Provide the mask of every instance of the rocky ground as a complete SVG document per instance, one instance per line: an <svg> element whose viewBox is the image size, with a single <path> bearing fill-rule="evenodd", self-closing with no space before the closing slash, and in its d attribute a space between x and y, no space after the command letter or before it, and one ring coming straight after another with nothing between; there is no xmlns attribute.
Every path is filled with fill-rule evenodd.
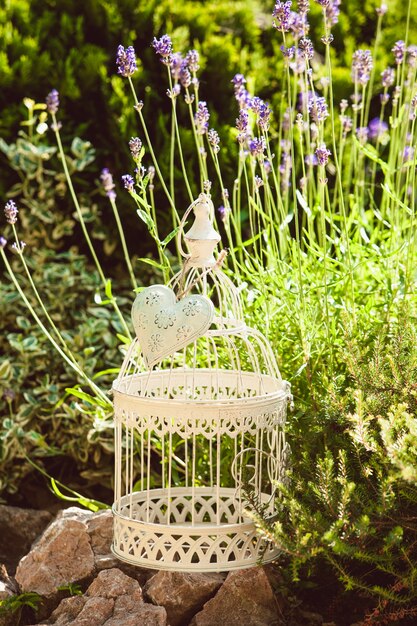
<svg viewBox="0 0 417 626"><path fill-rule="evenodd" d="M112 536L112 516L109 510L93 513L73 507L60 512L55 518L48 512L22 509L0 505L0 562L4 563L0 576L0 600L21 594L34 592L42 598L37 611L26 608L0 614L0 626L34 625L55 626L179 626L294 626L325 625L320 616L291 609L279 591L280 583L276 568L269 566L252 568L228 573L193 574L148 570L126 564L116 559L110 552Z"/></svg>

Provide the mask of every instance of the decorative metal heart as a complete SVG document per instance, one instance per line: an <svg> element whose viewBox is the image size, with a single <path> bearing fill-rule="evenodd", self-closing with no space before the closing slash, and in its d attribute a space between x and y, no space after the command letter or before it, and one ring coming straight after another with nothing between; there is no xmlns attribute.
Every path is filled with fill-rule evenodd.
<svg viewBox="0 0 417 626"><path fill-rule="evenodd" d="M169 288L163 285L154 285L145 289L137 295L132 307L132 321L146 364L150 368L157 362L184 347L205 333L211 325L214 315L214 307L212 302L204 296L198 295L187 296L177 302L174 292Z"/></svg>

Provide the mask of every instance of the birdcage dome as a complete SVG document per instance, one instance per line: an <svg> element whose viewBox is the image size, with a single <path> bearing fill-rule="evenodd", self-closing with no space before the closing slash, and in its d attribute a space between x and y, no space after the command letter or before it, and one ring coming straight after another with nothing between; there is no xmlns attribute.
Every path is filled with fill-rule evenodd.
<svg viewBox="0 0 417 626"><path fill-rule="evenodd" d="M238 290L213 257L213 248L218 242L215 231L198 224L194 227L184 237L192 240L183 270L166 286L153 286L145 289L131 315L138 335L127 350L120 373L113 386L116 433L115 528L114 553L121 558L146 567L193 571L224 570L255 565L261 556L268 561L277 555L276 547L258 534L247 512L246 492L249 488L268 516L273 514L276 484L282 479L287 449L283 429L290 392L288 383L282 380L272 349L261 332L245 324Z"/></svg>

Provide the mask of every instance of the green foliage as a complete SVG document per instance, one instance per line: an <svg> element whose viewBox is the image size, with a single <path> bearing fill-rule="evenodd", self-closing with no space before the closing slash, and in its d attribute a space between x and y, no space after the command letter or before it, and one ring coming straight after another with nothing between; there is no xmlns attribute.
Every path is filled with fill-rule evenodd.
<svg viewBox="0 0 417 626"><path fill-rule="evenodd" d="M39 608L43 601L42 597L38 594L33 592L28 592L26 593L18 594L10 596L0 601L0 615L5 615L18 612L24 607L29 607L35 611Z"/></svg>
<svg viewBox="0 0 417 626"><path fill-rule="evenodd" d="M264 521L260 510L256 516L260 527L282 547L284 553L291 556L294 579L300 580L306 567L311 566L319 572L323 558L331 563L346 589L358 589L374 596L382 602L386 613L398 606L413 607L417 597L417 528L416 524L417 496L416 453L417 325L407 309L401 309L399 321L395 322L371 345L366 338L348 337L346 359L350 380L348 387L319 399L318 411L332 411L338 418L336 432L334 420L328 421L319 451L295 450L290 484L280 488L281 495L279 520L272 525Z"/></svg>

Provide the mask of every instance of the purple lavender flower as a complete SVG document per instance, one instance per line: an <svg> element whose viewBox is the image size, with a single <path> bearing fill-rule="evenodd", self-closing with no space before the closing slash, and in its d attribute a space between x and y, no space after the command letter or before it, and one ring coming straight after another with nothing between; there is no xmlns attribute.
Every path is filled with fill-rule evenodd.
<svg viewBox="0 0 417 626"><path fill-rule="evenodd" d="M5 205L4 212L6 219L6 220L9 224L14 225L17 221L18 210L14 201L13 200L9 200Z"/></svg>
<svg viewBox="0 0 417 626"><path fill-rule="evenodd" d="M163 61L167 61L170 56L172 52L172 41L168 34L163 34L160 39L154 38L151 44L155 50L155 52L161 56Z"/></svg>
<svg viewBox="0 0 417 626"><path fill-rule="evenodd" d="M121 177L124 187L124 188L130 192L132 192L134 188L134 180L132 176L127 174Z"/></svg>
<svg viewBox="0 0 417 626"><path fill-rule="evenodd" d="M180 52L170 54L169 65L171 72L171 74L175 81L178 81L180 78L181 71L184 60Z"/></svg>
<svg viewBox="0 0 417 626"><path fill-rule="evenodd" d="M346 137L347 133L351 131L353 126L353 121L351 117L345 115L341 115L340 118L342 126L342 128L343 136Z"/></svg>
<svg viewBox="0 0 417 626"><path fill-rule="evenodd" d="M306 60L310 60L313 58L314 54L314 48L312 43L310 39L306 37L304 37L299 41L298 46Z"/></svg>
<svg viewBox="0 0 417 626"><path fill-rule="evenodd" d="M108 168L104 168L101 173L100 177L103 188L110 200L115 200L116 194L114 191L115 186L113 181L113 177Z"/></svg>
<svg viewBox="0 0 417 626"><path fill-rule="evenodd" d="M333 25L337 24L339 19L340 9L341 0L331 0L327 6L326 5L325 11L326 19L329 24Z"/></svg>
<svg viewBox="0 0 417 626"><path fill-rule="evenodd" d="M295 46L286 47L283 45L281 45L280 48L285 58L291 59L294 57L295 53Z"/></svg>
<svg viewBox="0 0 417 626"><path fill-rule="evenodd" d="M254 181L256 190L257 189L264 185L264 182L262 178L256 175L255 174Z"/></svg>
<svg viewBox="0 0 417 626"><path fill-rule="evenodd" d="M256 138L258 137L253 137L248 143L248 147L250 152L252 156L260 158L263 158L265 149L266 148L265 139L262 137Z"/></svg>
<svg viewBox="0 0 417 626"><path fill-rule="evenodd" d="M283 2L279 0L276 3L272 14L275 19L273 23L274 27L278 30L286 32L289 30L290 22L291 0Z"/></svg>
<svg viewBox="0 0 417 626"><path fill-rule="evenodd" d="M310 4L309 0L298 0L297 4L298 6L298 10L300 14L306 14L310 9Z"/></svg>
<svg viewBox="0 0 417 626"><path fill-rule="evenodd" d="M220 139L218 134L216 130L211 128L208 132L208 140L210 145L212 146L214 153L218 153L220 149Z"/></svg>
<svg viewBox="0 0 417 626"><path fill-rule="evenodd" d="M118 70L118 74L119 74L125 77L131 77L137 69L135 50L131 45L125 49L122 45L119 45L117 50L116 63Z"/></svg>
<svg viewBox="0 0 417 626"><path fill-rule="evenodd" d="M391 87L394 83L395 79L395 71L392 67L387 67L381 74L381 79L383 87L387 88Z"/></svg>
<svg viewBox="0 0 417 626"><path fill-rule="evenodd" d="M186 55L185 60L191 73L196 73L199 69L200 68L199 63L199 54L197 50L194 49L189 51Z"/></svg>
<svg viewBox="0 0 417 626"><path fill-rule="evenodd" d="M262 130L266 131L269 129L270 119L270 118L272 111L267 103L263 102L262 103L258 113L258 117L257 122L259 126Z"/></svg>
<svg viewBox="0 0 417 626"><path fill-rule="evenodd" d="M206 133L208 129L208 123L210 115L205 101L199 101L197 111L195 115L195 121L197 132L202 135Z"/></svg>
<svg viewBox="0 0 417 626"><path fill-rule="evenodd" d="M359 127L357 128L356 129L356 135L360 143L364 144L368 141L369 131L368 127Z"/></svg>
<svg viewBox="0 0 417 626"><path fill-rule="evenodd" d="M137 137L132 137L129 141L129 148L132 156L135 161L139 158L141 150L142 150L142 141Z"/></svg>
<svg viewBox="0 0 417 626"><path fill-rule="evenodd" d="M378 140L382 135L388 131L388 126L386 122L382 120L378 117L375 117L369 122L368 127L369 132L368 136L370 140Z"/></svg>
<svg viewBox="0 0 417 626"><path fill-rule="evenodd" d="M59 106L59 95L58 90L54 89L50 91L46 98L46 102L47 110L50 114L56 114L58 110Z"/></svg>
<svg viewBox="0 0 417 626"><path fill-rule="evenodd" d="M246 80L244 76L241 74L236 74L232 80L231 82L233 83L235 92L239 90L246 84Z"/></svg>
<svg viewBox="0 0 417 626"><path fill-rule="evenodd" d="M417 58L417 46L413 45L409 45L407 49L408 55L408 59L407 61L409 66L414 67L415 67Z"/></svg>
<svg viewBox="0 0 417 626"><path fill-rule="evenodd" d="M352 68L352 78L354 82L357 82L362 85L366 85L370 78L370 74L373 67L373 61L371 53L369 50L358 50L353 53Z"/></svg>
<svg viewBox="0 0 417 626"><path fill-rule="evenodd" d="M179 74L180 81L182 86L187 89L187 88L191 86L192 80L191 74L185 61L184 61L181 66Z"/></svg>
<svg viewBox="0 0 417 626"><path fill-rule="evenodd" d="M315 151L315 153L319 165L324 166L328 163L329 156L331 155L331 152L329 151L324 143L320 144Z"/></svg>
<svg viewBox="0 0 417 626"><path fill-rule="evenodd" d="M0 248L4 248L7 244L7 240L2 236L0 236Z"/></svg>
<svg viewBox="0 0 417 626"><path fill-rule="evenodd" d="M217 210L221 221L225 222L227 219L228 215L230 212L230 208L222 205L220 206L219 206Z"/></svg>
<svg viewBox="0 0 417 626"><path fill-rule="evenodd" d="M247 132L248 127L249 119L248 113L244 110L240 110L239 114L239 118L236 119L236 128L241 132Z"/></svg>
<svg viewBox="0 0 417 626"><path fill-rule="evenodd" d="M270 161L265 159L263 163L263 167L265 172L267 176L271 173L272 169L272 167Z"/></svg>
<svg viewBox="0 0 417 626"><path fill-rule="evenodd" d="M315 166L318 164L318 160L316 154L307 154L305 157L305 161L306 165L310 166Z"/></svg>
<svg viewBox="0 0 417 626"><path fill-rule="evenodd" d="M301 13L301 14L291 11L290 16L289 24L289 28L292 32L295 38L299 39L306 36L309 31L309 24L307 20L306 13Z"/></svg>
<svg viewBox="0 0 417 626"><path fill-rule="evenodd" d="M316 0L317 3L321 6L325 8L327 8L329 5L331 1L332 0Z"/></svg>
<svg viewBox="0 0 417 626"><path fill-rule="evenodd" d="M385 105L389 102L390 98L390 96L391 95L383 93L385 94L380 94L380 100L381 104Z"/></svg>
<svg viewBox="0 0 417 626"><path fill-rule="evenodd" d="M394 45L392 49L392 51L394 55L395 61L397 65L401 64L404 60L406 51L405 41L399 40Z"/></svg>
<svg viewBox="0 0 417 626"><path fill-rule="evenodd" d="M322 123L329 115L325 98L323 97L318 97L313 95L313 97L309 99L308 106L309 113L312 120L318 124Z"/></svg>
<svg viewBox="0 0 417 626"><path fill-rule="evenodd" d="M411 161L414 157L414 149L412 146L408 145L407 144L404 148L403 155L403 159L404 163Z"/></svg>
<svg viewBox="0 0 417 626"><path fill-rule="evenodd" d="M378 16L382 16L386 14L388 9L387 5L385 3L381 3L380 7L378 7L375 9Z"/></svg>

